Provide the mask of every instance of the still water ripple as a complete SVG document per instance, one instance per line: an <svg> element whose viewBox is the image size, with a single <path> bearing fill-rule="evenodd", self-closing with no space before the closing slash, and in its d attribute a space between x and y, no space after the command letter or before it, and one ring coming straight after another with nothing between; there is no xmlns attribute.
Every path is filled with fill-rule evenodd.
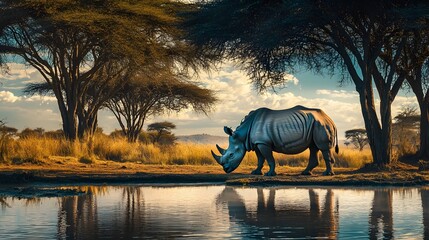
<svg viewBox="0 0 429 240"><path fill-rule="evenodd" d="M296 239L429 239L429 188L359 188L287 187L253 188L221 186L133 186L74 186L85 193L84 195L49 198L20 199L11 197L0 197L0 239L152 239L250 239L271 238Z"/></svg>

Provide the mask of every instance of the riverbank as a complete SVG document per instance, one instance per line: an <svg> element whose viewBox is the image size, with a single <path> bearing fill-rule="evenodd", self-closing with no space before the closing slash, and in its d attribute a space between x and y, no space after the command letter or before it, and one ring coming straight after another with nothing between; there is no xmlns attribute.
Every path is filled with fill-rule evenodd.
<svg viewBox="0 0 429 240"><path fill-rule="evenodd" d="M429 171L420 171L414 166L403 164L385 171L360 170L351 168L335 168L336 176L321 176L324 168L315 168L313 176L301 176L302 167L294 167L280 166L275 169L278 175L274 177L256 176L248 174L253 170L254 166L241 166L232 174L225 174L220 166L214 165L150 165L134 163L124 163L109 161L100 161L90 164L86 164L75 161L66 161L46 164L0 165L0 184L24 185L41 184L123 184L131 183L142 184L163 183L170 184L184 184L217 183L230 185L251 186L305 185L348 186L400 186L429 185ZM262 170L267 170L267 166Z"/></svg>

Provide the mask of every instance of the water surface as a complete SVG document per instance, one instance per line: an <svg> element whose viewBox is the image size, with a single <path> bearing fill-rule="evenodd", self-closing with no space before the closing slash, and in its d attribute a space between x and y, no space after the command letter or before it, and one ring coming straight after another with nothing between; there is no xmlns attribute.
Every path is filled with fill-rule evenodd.
<svg viewBox="0 0 429 240"><path fill-rule="evenodd" d="M10 197L0 198L0 239L95 239L154 238L237 239L247 238L334 239L369 239L429 239L429 188L351 188L293 187L251 188L220 186L147 186L73 186L88 193L83 195L51 198L18 199Z"/></svg>

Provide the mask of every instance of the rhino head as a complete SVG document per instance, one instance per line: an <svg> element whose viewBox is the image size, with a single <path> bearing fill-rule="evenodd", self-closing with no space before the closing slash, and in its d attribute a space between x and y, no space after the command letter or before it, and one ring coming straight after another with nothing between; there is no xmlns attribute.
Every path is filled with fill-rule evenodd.
<svg viewBox="0 0 429 240"><path fill-rule="evenodd" d="M240 164L246 152L244 141L239 137L237 133L230 128L225 126L224 129L225 133L229 135L229 146L226 150L220 147L216 144L217 149L221 154L221 156L216 155L212 150L211 152L215 160L221 165L222 165L225 172L229 173L235 170Z"/></svg>

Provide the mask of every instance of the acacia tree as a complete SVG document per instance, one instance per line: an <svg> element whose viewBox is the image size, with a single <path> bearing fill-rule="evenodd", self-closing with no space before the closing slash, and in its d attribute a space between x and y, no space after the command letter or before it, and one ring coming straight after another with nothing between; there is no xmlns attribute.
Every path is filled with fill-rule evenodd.
<svg viewBox="0 0 429 240"><path fill-rule="evenodd" d="M291 73L298 64L318 72L329 71L333 73L340 72L344 78L350 79L354 84L358 93L374 163L380 167L391 163L391 134L392 128L391 105L405 79L405 74L397 72L397 64L407 43L407 27L412 20L401 15L398 10L413 7L416 1L376 1L304 0L268 1L246 0L248 1L219 0L203 4L187 24L190 32L189 38L204 51L220 56L226 56L236 60L246 69L256 86L261 90L285 83L285 72ZM376 114L375 96L377 92L380 99L380 118ZM217 15L222 15L222 19L216 18Z"/></svg>
<svg viewBox="0 0 429 240"><path fill-rule="evenodd" d="M166 121L162 121L164 122L156 122L148 125L148 129L147 127L148 132L154 132L152 142L162 144L169 145L173 144L176 140L176 138L172 132L170 131L176 128L176 126L174 123Z"/></svg>
<svg viewBox="0 0 429 240"><path fill-rule="evenodd" d="M19 16L22 17L6 25L0 35L0 49L5 49L21 57L24 61L38 70L56 97L62 119L64 132L67 138L73 140L78 137L78 125L85 129L93 129L92 125L96 120L96 113L101 104L97 101L92 101L99 98L88 99L90 89L99 89L110 84L110 79L100 79L110 64L120 62L124 71L130 66L137 66L144 65L146 70L155 72L160 69L188 66L194 59L187 44L181 40L181 31L177 29L178 18L176 12L181 11L185 4L179 2L166 0L135 1L119 0L115 1L111 0L92 1L84 0L62 0L40 1L36 0L20 1L5 0L1 1L0 16L0 22ZM97 88L90 85L98 80Z"/></svg>
<svg viewBox="0 0 429 240"><path fill-rule="evenodd" d="M350 129L352 130L348 130L345 132L345 136L347 140L350 140L350 144L351 143L360 151L362 151L364 147L368 144L368 140L367 136L366 131L365 129Z"/></svg>
<svg viewBox="0 0 429 240"><path fill-rule="evenodd" d="M79 120L78 127L78 134L79 138L90 137L94 134L97 129L97 121L98 111L108 100L112 98L117 91L126 83L130 67L121 66L125 63L117 62L109 62L102 68L96 74L93 81L88 86L87 93L81 97L78 104L77 115Z"/></svg>
<svg viewBox="0 0 429 240"><path fill-rule="evenodd" d="M207 113L216 101L214 94L211 90L202 88L193 83L189 83L179 79L170 73L166 74L161 74L149 76L140 73L133 76L133 78L129 81L111 98L104 105L113 112L124 134L131 143L137 140L146 119L150 116L155 116L168 111L179 111L191 107L197 112ZM157 80L151 79L156 76Z"/></svg>
<svg viewBox="0 0 429 240"><path fill-rule="evenodd" d="M98 111L108 99L110 99L126 82L127 77L130 67L121 67L119 62L107 62L98 72L94 74L94 78L87 86L86 94L82 95L78 102L76 113L78 120L77 132L80 139L83 139L85 136L90 138L95 132L97 128L97 121ZM54 95L53 90L49 84L45 82L46 83L28 83L23 92L29 95L39 94L42 95Z"/></svg>
<svg viewBox="0 0 429 240"><path fill-rule="evenodd" d="M414 93L419 105L420 115L419 126L420 124L420 131L419 158L424 160L429 161L429 20L427 13L429 10L429 4L425 3L421 3L413 7L411 7L399 12L403 15L403 18L412 19L411 23L406 26L408 30L409 36L397 67L397 71L406 76L407 84Z"/></svg>

